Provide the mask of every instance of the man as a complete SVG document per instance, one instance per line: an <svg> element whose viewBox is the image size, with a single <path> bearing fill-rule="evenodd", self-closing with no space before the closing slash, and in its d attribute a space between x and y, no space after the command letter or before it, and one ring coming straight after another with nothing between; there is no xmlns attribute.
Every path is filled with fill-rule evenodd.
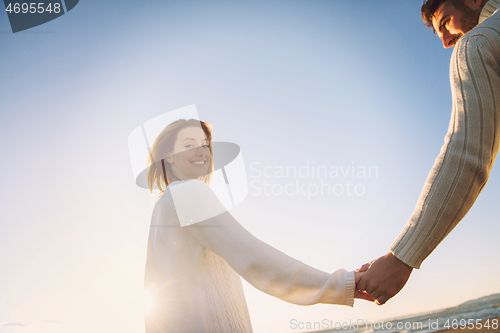
<svg viewBox="0 0 500 333"><path fill-rule="evenodd" d="M455 47L451 58L450 71L453 105L453 109L449 127L444 144L427 179L414 212L402 232L392 245L388 254L372 262L368 270L358 284L359 290L367 292L380 306L402 289L414 268L420 268L421 264L467 213L474 203L480 192L486 183L499 149L500 133L500 9L500 0L426 0L422 7L422 17L427 26L432 28L436 34L442 40L444 48Z"/></svg>

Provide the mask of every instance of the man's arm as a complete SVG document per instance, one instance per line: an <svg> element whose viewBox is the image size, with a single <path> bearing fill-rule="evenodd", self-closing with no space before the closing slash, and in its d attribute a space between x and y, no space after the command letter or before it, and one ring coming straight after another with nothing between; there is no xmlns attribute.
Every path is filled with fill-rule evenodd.
<svg viewBox="0 0 500 333"><path fill-rule="evenodd" d="M489 29L481 29L478 33L462 38L456 46L452 56L450 67L453 101L453 110L449 128L443 146L427 179L413 214L405 227L390 249L391 253L374 261L359 283L360 290L365 289L378 303L382 304L399 292L409 277L413 268L420 268L421 264L467 213L472 206L487 181L491 169L498 152L500 135L499 131L500 107L500 53L499 49L500 38L498 33L484 34Z"/></svg>

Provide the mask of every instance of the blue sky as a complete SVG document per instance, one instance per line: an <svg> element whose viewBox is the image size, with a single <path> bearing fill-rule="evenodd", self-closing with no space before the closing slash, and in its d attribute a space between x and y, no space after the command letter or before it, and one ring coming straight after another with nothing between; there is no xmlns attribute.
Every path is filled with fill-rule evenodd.
<svg viewBox="0 0 500 333"><path fill-rule="evenodd" d="M326 179L330 185L352 183L364 189L363 195L266 195L251 189L246 200L232 211L235 217L256 236L297 259L324 270L353 269L386 253L413 211L424 181L443 142L451 111L448 65L451 54L419 19L419 2L347 1L233 1L123 1L111 3L82 1L67 15L32 29L12 35L6 13L0 13L0 140L0 222L0 332L73 332L104 331L142 332L141 296L148 228L154 197L134 184L127 147L128 133L154 116L195 103L201 118L213 124L215 140L235 142L241 147L250 182L260 190L266 180L276 188L298 181L294 178L258 177L257 170L318 165L343 168L376 166L378 174L370 178L346 177ZM500 254L497 198L500 193L500 176L496 166L485 189L468 215L412 277L401 293L382 308L358 300L354 308L322 305L303 307L287 304L244 285L255 332L292 332L290 320L306 321L362 319L375 320L438 309L500 291L498 260ZM320 179L310 177L298 180L307 185L319 183Z"/></svg>

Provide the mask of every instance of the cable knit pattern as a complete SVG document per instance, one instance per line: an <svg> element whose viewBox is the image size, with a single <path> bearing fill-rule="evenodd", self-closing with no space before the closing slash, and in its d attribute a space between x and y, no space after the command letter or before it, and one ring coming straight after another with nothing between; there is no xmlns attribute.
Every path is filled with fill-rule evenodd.
<svg viewBox="0 0 500 333"><path fill-rule="evenodd" d="M209 276L206 280L206 286L207 290L210 294L209 300L211 309L215 309L212 314L215 328L217 332L252 332L251 322L250 321L240 278L221 257L206 249L205 254L206 256ZM221 318L228 318L227 322L222 321ZM220 300L218 303L213 300Z"/></svg>
<svg viewBox="0 0 500 333"><path fill-rule="evenodd" d="M156 204L153 213L148 245L148 252L146 266L145 288L154 295L154 308L146 317L146 333L180 332L185 333L252 333L251 323L242 287L240 275L256 288L271 295L292 303L303 305L322 303L347 305L352 306L355 286L353 272L339 270L331 274L318 270L288 256L255 238L238 223L228 211L207 220L181 228L174 202L186 199L192 204L191 209L202 209L205 202L213 203L215 198L206 198L208 185L196 180L188 180L191 189L198 189L184 198L173 198L169 186ZM176 182L174 186L182 186L183 182ZM183 195L187 195L185 191L179 191Z"/></svg>
<svg viewBox="0 0 500 333"><path fill-rule="evenodd" d="M479 23L481 23L487 18L494 14L497 9L500 8L500 0L491 0L486 3L481 12L479 20Z"/></svg>
<svg viewBox="0 0 500 333"><path fill-rule="evenodd" d="M391 247L391 251L402 261L415 268L419 268L421 264L467 213L485 185L499 150L500 132L500 22L499 0L490 0L483 8L480 17L480 23L461 38L456 45L450 61L450 78L452 90L453 108L449 127L444 144L427 179L414 212L404 229Z"/></svg>

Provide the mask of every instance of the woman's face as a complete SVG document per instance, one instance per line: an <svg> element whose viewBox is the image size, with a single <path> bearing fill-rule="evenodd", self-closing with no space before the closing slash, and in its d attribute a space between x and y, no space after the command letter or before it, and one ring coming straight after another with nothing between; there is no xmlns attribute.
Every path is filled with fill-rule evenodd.
<svg viewBox="0 0 500 333"><path fill-rule="evenodd" d="M187 127L179 131L178 134L177 139L174 145L174 150L166 159L170 164L174 175L180 180L193 179L197 179L207 174L207 172L211 163L211 156L209 147L209 143L202 128L193 126L191 127Z"/></svg>

